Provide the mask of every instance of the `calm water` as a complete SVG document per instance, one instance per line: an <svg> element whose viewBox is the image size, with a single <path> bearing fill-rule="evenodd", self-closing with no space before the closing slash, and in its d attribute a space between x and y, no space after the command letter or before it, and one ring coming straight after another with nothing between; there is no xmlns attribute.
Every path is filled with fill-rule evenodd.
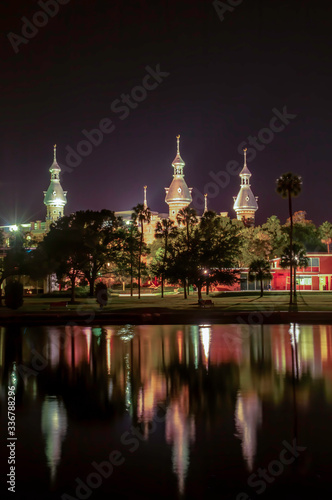
<svg viewBox="0 0 332 500"><path fill-rule="evenodd" d="M100 328L76 327L2 328L0 338L1 422L1 460L2 490L6 493L5 475L9 472L7 438L7 387L14 385L16 394L16 495L7 492L9 499L130 499L175 498L202 499L303 498L304 491L317 498L332 498L332 326L273 325L248 327L244 325L158 326L125 326Z"/></svg>

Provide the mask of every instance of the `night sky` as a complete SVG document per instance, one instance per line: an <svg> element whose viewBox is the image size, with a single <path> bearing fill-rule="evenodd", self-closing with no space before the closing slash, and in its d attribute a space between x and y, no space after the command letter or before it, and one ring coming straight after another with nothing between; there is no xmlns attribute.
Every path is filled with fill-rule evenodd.
<svg viewBox="0 0 332 500"><path fill-rule="evenodd" d="M261 0L229 0L230 9L218 13L213 2L200 0L174 2L170 1L62 0L56 15L41 14L41 2L28 0L11 2L7 0L1 4L1 75L0 224L21 223L45 218L46 210L43 204L43 192L49 185L49 168L53 159L53 144L57 143L59 164L63 167L62 186L68 193L67 214L79 210L128 210L143 200L143 185L148 185L148 203L151 210L168 213L164 188L170 185L173 172L171 165L176 153L176 135L181 133L181 154L185 162L185 177L187 184L201 194L209 193L209 209L227 211L234 218L233 198L239 191L239 179L232 161L243 162L241 150L245 143L248 148L248 166L252 173L252 190L260 200L255 222L261 224L273 213L284 223L287 216L287 203L275 193L275 179L289 170L303 178L303 193L294 201L294 210L306 210L308 218L319 224L326 220L332 221L332 163L331 141L332 95L331 90L332 2ZM77 166L68 165L68 149L76 151L80 141L87 140L83 132L99 128L101 122L108 132L93 136L101 144L90 146L91 153L76 160ZM47 24L33 34L25 28L23 18ZM120 102L123 94L133 94L139 99L129 98L132 108ZM247 144L250 136L263 138L255 146ZM162 76L146 76L159 68ZM230 165L234 168L232 175L224 175ZM194 204L201 214L201 203L199 199ZM284 112L284 123L275 117ZM212 180L215 176L220 179L221 186ZM144 82L148 88L135 88Z"/></svg>

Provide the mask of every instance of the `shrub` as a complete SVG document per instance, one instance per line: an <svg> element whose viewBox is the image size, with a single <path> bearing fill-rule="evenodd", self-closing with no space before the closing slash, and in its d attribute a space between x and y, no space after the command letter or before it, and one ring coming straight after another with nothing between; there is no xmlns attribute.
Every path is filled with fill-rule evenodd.
<svg viewBox="0 0 332 500"><path fill-rule="evenodd" d="M8 283L5 287L5 305L9 308L13 309L17 309L23 305L23 285L20 283L15 281Z"/></svg>

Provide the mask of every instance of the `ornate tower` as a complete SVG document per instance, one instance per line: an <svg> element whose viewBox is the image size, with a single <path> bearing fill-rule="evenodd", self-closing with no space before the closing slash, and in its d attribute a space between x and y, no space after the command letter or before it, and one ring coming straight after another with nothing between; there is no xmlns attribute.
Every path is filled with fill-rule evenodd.
<svg viewBox="0 0 332 500"><path fill-rule="evenodd" d="M54 222L58 219L64 215L64 207L67 202L66 196L67 192L63 191L62 187L60 183L60 175L61 169L57 162L56 157L56 145L54 145L54 158L53 163L49 169L51 175L50 184L47 191L44 191L44 203L47 207L46 222L46 230L49 230L50 224Z"/></svg>
<svg viewBox="0 0 332 500"><path fill-rule="evenodd" d="M253 195L250 185L250 178L252 174L247 167L246 154L247 149L245 147L244 152L244 166L242 170L239 175L241 179L240 190L237 197L233 197L234 201L234 205L233 208L237 215L237 220L243 220L246 225L250 226L254 225L255 219L255 213L258 208L257 202L258 198Z"/></svg>
<svg viewBox="0 0 332 500"><path fill-rule="evenodd" d="M188 206L192 201L192 195L191 197L192 188L188 188L188 187L184 179L183 168L184 170L185 163L181 157L180 152L179 146L180 134L177 137L177 153L175 158L172 163L172 167L174 168L173 179L171 184L169 188L165 188L166 194L165 201L169 206L169 218L175 221L177 215L180 210Z"/></svg>

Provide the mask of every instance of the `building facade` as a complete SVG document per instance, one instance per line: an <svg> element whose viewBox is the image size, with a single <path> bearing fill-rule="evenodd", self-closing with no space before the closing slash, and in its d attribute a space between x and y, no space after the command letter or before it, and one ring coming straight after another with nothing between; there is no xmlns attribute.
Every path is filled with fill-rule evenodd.
<svg viewBox="0 0 332 500"><path fill-rule="evenodd" d="M305 268L298 268L296 272L296 286L298 291L323 291L332 290L332 254L320 252L316 253L308 252L307 257L309 260L309 265ZM276 258L271 261L271 272L273 276L271 284L273 290L290 290L290 273L289 269L282 269L280 266L280 258Z"/></svg>

